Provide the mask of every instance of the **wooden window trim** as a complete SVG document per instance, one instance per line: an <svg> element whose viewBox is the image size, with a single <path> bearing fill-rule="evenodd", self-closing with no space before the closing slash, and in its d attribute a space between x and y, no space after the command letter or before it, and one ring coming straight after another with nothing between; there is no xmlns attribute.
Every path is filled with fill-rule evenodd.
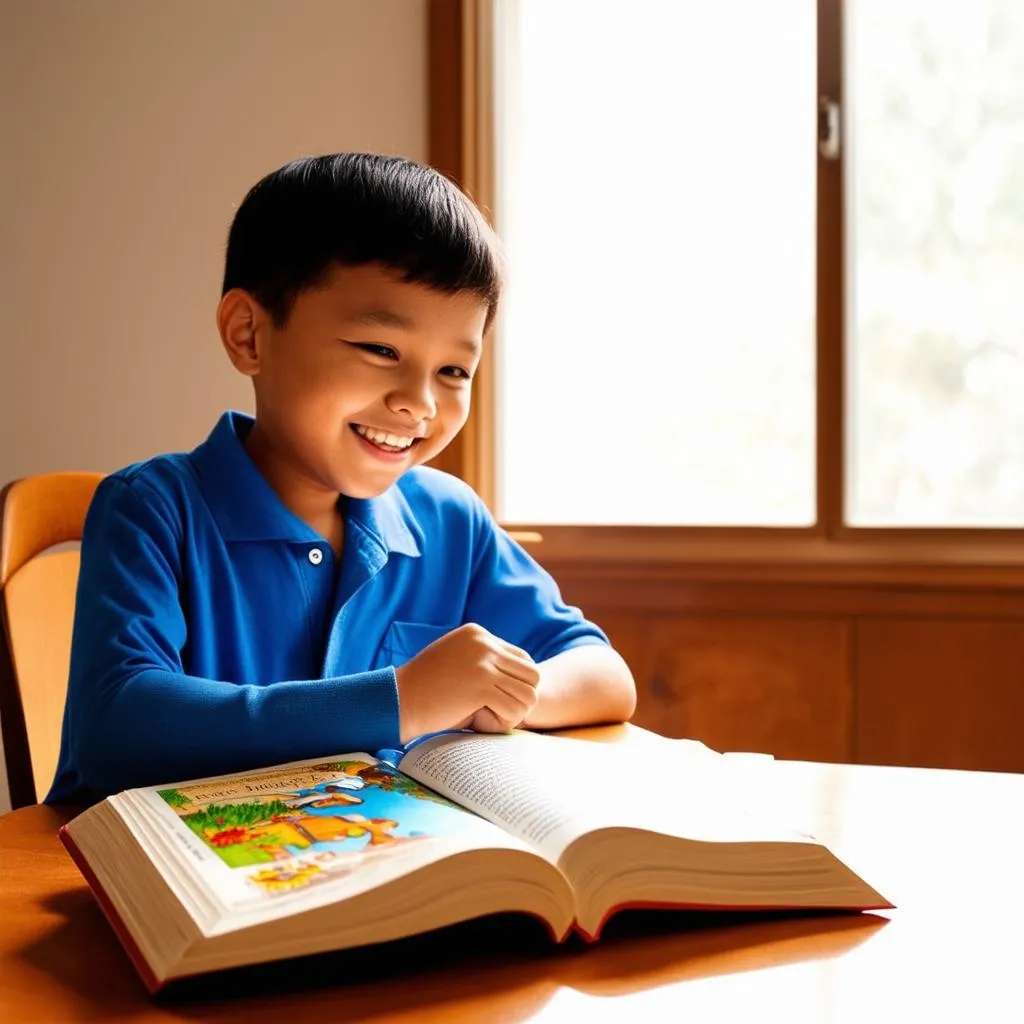
<svg viewBox="0 0 1024 1024"><path fill-rule="evenodd" d="M834 537L843 528L846 478L846 462L843 442L845 411L844 371L845 361L844 195L843 184L845 146L841 146L838 160L817 159L816 244L816 515L819 536ZM842 28L842 0L817 0L817 58L818 96L834 99L843 111Z"/></svg>
<svg viewBox="0 0 1024 1024"><path fill-rule="evenodd" d="M817 242L816 427L816 524L806 528L718 527L580 526L527 523L503 524L546 563L644 566L673 565L704 579L732 579L739 573L825 582L895 582L920 585L1020 587L1024 565L1024 529L852 527L844 523L846 464L843 440L845 421L845 322L843 154L836 160L818 159ZM428 0L429 161L463 188L492 220L494 211L493 0ZM495 406L494 350L501 340L493 335L475 384L473 408L464 430L433 464L466 480L495 509ZM842 0L818 0L818 92L843 104Z"/></svg>
<svg viewBox="0 0 1024 1024"><path fill-rule="evenodd" d="M493 225L495 181L494 158L493 49L492 45L494 9L492 0L428 0L428 143L430 164L457 183L474 201ZM496 331L493 327L473 383L473 401L468 421L461 432L431 464L470 483L491 509L495 509L495 408L496 394L494 374Z"/></svg>

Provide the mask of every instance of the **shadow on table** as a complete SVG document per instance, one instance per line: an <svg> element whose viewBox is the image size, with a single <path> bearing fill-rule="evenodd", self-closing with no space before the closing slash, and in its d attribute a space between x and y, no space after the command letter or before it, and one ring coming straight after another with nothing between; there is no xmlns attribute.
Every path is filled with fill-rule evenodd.
<svg viewBox="0 0 1024 1024"><path fill-rule="evenodd" d="M839 957L883 929L888 919L870 914L802 913L755 914L735 912L625 911L608 923L600 943L589 945L576 938L556 947L540 923L518 914L499 915L376 946L235 969L174 982L150 999L109 927L99 927L100 909L82 890L52 898L47 907L65 916L64 922L24 952L35 966L72 988L80 1005L94 1004L96 1015L109 1019L160 1007L179 1020L279 1020L283 1012L327 1010L350 1021L370 1017L404 1017L450 1021L487 1019L509 1021L529 1019L563 986L598 996L618 996L691 980Z"/></svg>

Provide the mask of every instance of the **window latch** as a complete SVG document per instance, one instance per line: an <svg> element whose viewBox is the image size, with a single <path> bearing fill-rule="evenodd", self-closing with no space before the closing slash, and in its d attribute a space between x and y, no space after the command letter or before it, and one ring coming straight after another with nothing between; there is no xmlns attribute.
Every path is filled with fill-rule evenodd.
<svg viewBox="0 0 1024 1024"><path fill-rule="evenodd" d="M840 107L838 102L826 96L820 96L819 100L818 121L818 146L821 156L828 160L838 160L840 153L840 142L841 138L840 123Z"/></svg>

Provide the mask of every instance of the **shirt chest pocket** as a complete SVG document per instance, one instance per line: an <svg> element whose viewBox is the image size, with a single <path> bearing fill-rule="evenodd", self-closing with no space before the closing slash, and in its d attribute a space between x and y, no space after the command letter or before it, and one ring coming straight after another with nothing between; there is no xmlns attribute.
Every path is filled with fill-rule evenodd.
<svg viewBox="0 0 1024 1024"><path fill-rule="evenodd" d="M431 643L458 627L458 623L442 626L433 624L397 621L392 623L385 635L382 645L382 651L388 663L398 667L412 659Z"/></svg>

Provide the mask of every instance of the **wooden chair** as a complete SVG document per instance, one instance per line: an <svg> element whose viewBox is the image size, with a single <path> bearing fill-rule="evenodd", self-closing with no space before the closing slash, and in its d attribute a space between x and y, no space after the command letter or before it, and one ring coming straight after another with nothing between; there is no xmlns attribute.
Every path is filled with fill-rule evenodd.
<svg viewBox="0 0 1024 1024"><path fill-rule="evenodd" d="M40 475L16 480L0 491L0 722L12 807L17 808L35 803L44 798L53 778L59 752L62 717L69 670L71 636L79 562L78 549L46 553L51 547L81 539L86 512L103 474L70 472Z"/></svg>

